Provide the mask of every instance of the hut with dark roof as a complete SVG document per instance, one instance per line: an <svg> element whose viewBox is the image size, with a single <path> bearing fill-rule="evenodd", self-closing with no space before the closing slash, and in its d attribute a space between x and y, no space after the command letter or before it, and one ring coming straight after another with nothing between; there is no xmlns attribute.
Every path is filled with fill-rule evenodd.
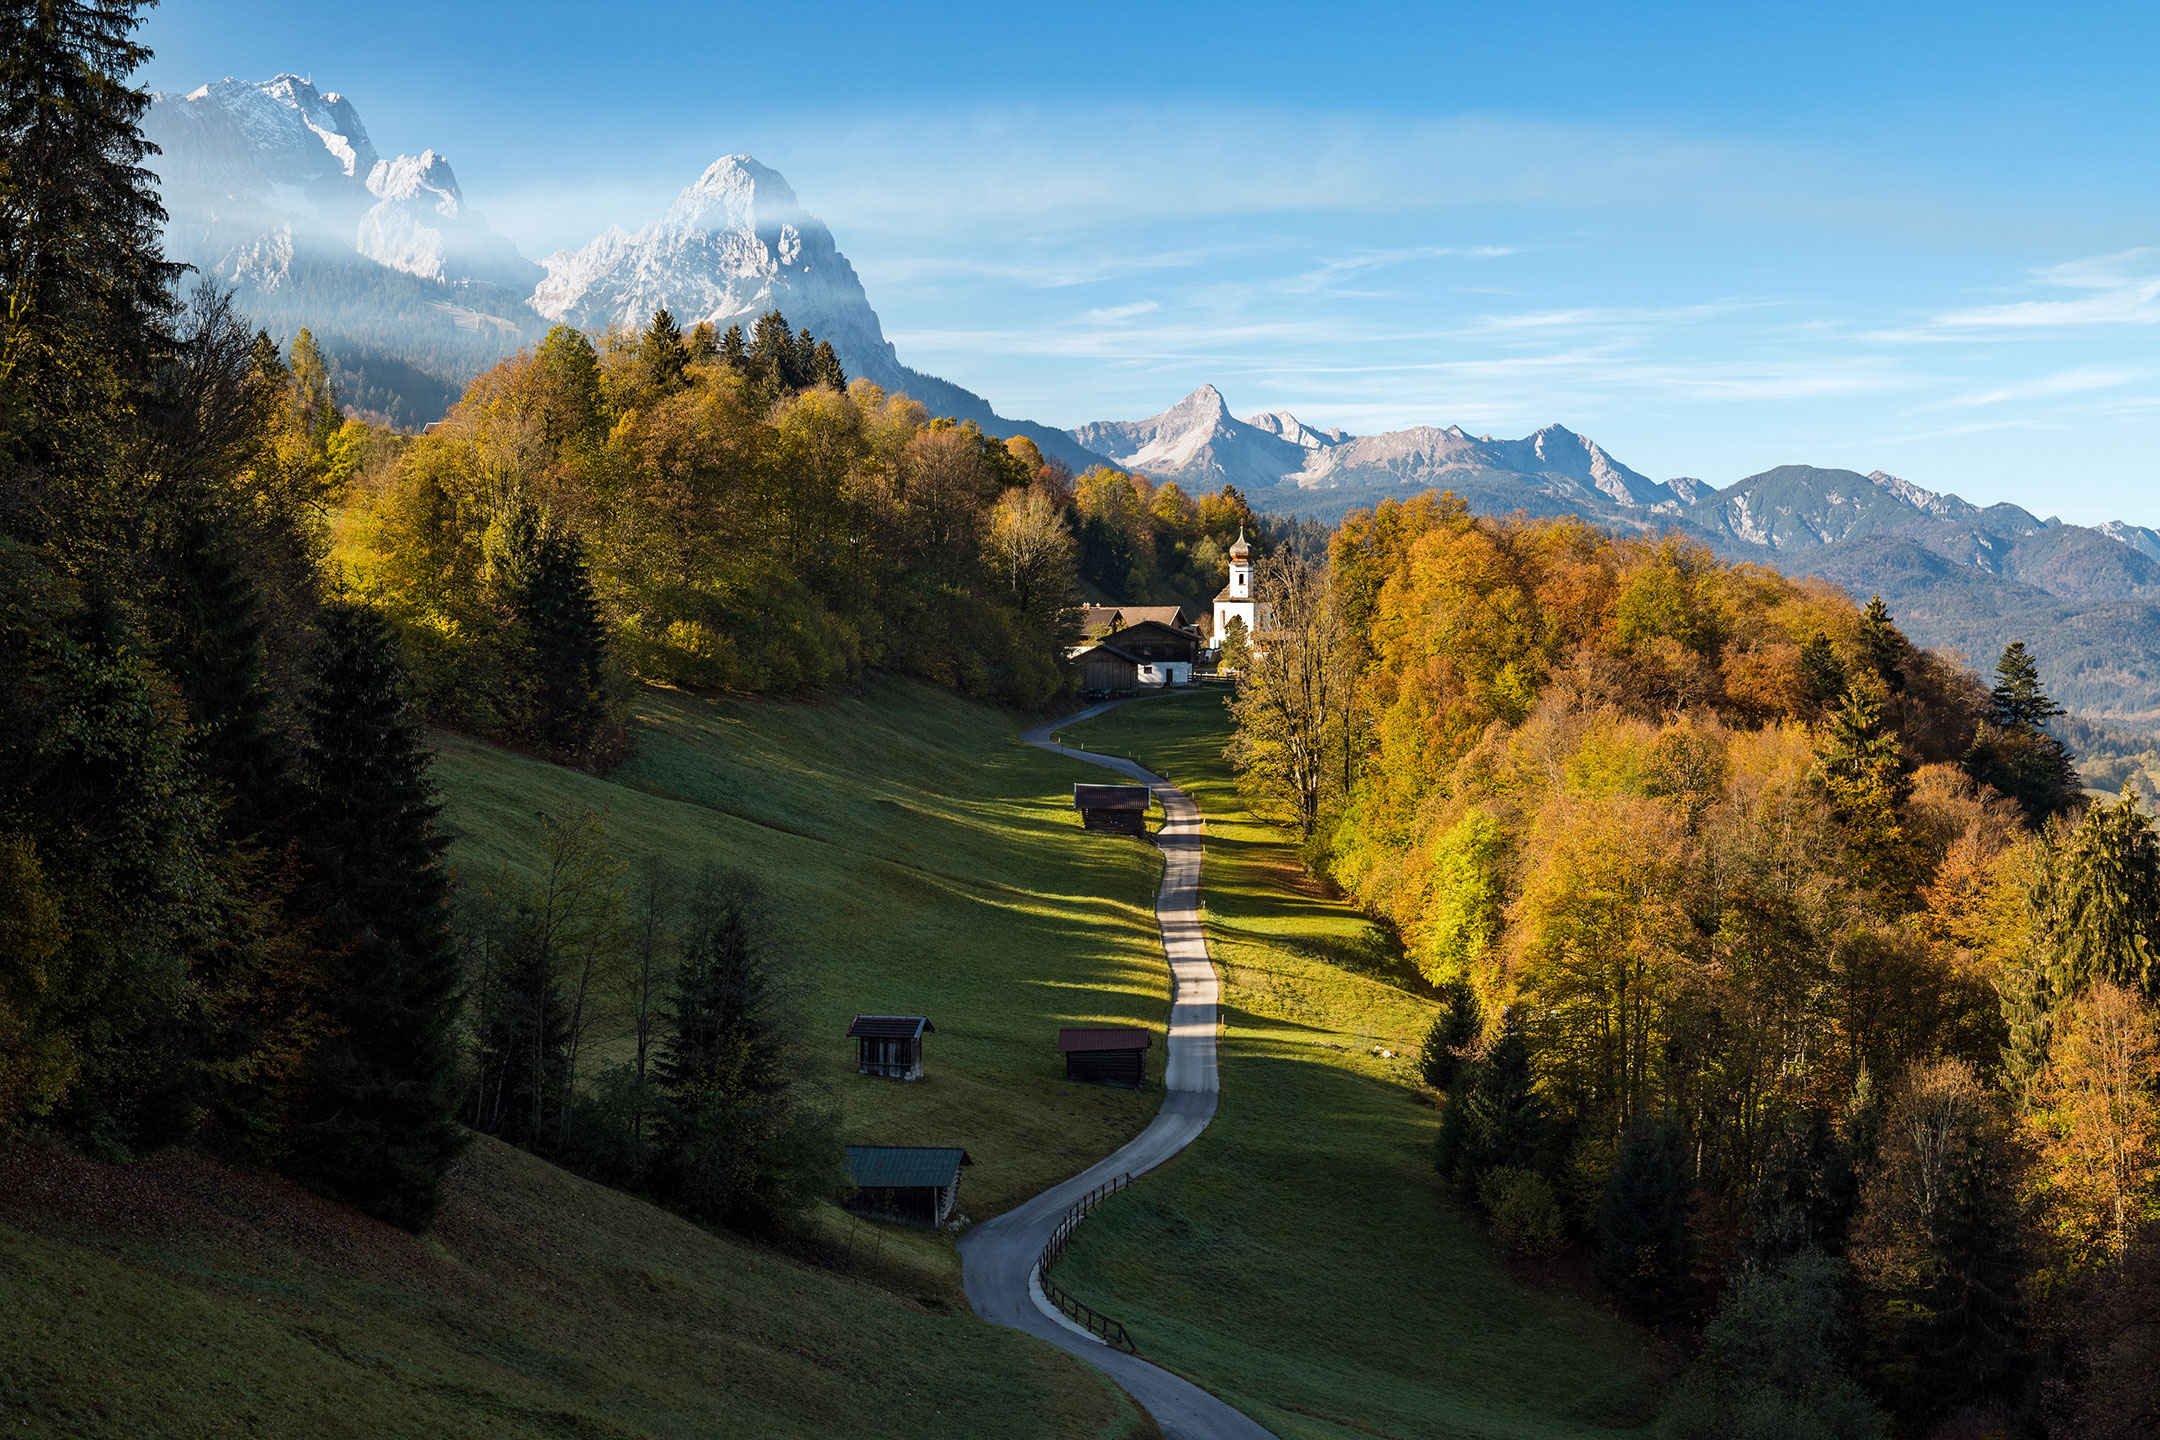
<svg viewBox="0 0 2160 1440"><path fill-rule="evenodd" d="M927 1033L935 1033L935 1027L925 1017L857 1014L852 1019L846 1035L858 1041L858 1073L902 1080L922 1079L922 1036Z"/></svg>
<svg viewBox="0 0 2160 1440"><path fill-rule="evenodd" d="M1084 829L1109 831L1137 836L1143 835L1151 794L1147 787L1079 783L1074 785L1074 808L1080 812Z"/></svg>
<svg viewBox="0 0 2160 1440"><path fill-rule="evenodd" d="M846 1169L857 1189L847 1208L872 1217L934 1229L951 1217L956 1203L961 1167L973 1164L965 1149L945 1147L850 1146L846 1147Z"/></svg>
<svg viewBox="0 0 2160 1440"><path fill-rule="evenodd" d="M1153 1041L1150 1030L1117 1026L1113 1028L1061 1028L1056 1045L1065 1058L1067 1078L1090 1083L1138 1088L1144 1081L1146 1055Z"/></svg>

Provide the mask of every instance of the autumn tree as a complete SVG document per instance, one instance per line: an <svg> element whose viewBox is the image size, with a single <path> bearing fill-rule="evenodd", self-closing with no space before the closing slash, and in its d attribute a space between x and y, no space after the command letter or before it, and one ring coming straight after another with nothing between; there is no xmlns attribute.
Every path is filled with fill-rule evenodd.
<svg viewBox="0 0 2160 1440"><path fill-rule="evenodd" d="M2160 1215L2160 1099L2153 1088L2160 1069L2160 1045L2152 1008L2130 989L2102 978L2091 983L2057 1018L2047 1059L2026 1124L2039 1156L2037 1183L2045 1222L2065 1263L2072 1269L2120 1262L2138 1232Z"/></svg>
<svg viewBox="0 0 2160 1440"><path fill-rule="evenodd" d="M1257 610L1265 617L1248 665L1241 671L1232 710L1239 727L1231 755L1245 784L1271 809L1286 816L1302 835L1312 835L1327 800L1344 794L1360 748L1359 715L1353 696L1353 660L1339 609L1329 589L1325 572L1284 551L1263 559L1256 572Z"/></svg>

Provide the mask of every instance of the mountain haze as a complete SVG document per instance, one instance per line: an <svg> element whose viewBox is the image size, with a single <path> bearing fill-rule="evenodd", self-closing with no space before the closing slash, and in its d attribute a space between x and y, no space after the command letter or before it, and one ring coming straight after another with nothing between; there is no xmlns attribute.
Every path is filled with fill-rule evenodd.
<svg viewBox="0 0 2160 1440"><path fill-rule="evenodd" d="M143 125L163 153L152 161L169 215L167 253L234 291L255 321L283 335L309 326L341 365L340 390L349 403L405 425L438 418L472 377L537 340L557 320L592 331L643 324L663 306L683 324L750 322L770 308L833 344L846 370L998 435L1024 434L1077 470L1102 462L1059 429L999 417L983 397L901 363L845 254L778 173L746 155L723 156L681 192L663 216L635 233L614 226L587 244L534 263L467 205L450 161L436 151L382 158L349 98L291 74L264 81L219 80L186 94L158 94Z"/></svg>

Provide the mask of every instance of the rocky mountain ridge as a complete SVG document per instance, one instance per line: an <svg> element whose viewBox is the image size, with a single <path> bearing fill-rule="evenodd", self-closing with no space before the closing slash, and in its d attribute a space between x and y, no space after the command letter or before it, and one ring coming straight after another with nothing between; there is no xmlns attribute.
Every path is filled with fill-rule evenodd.
<svg viewBox="0 0 2160 1440"><path fill-rule="evenodd" d="M342 388L357 404L404 424L434 419L465 382L563 320L589 330L641 325L663 305L684 325L749 323L770 308L833 343L845 369L999 435L1024 434L1077 469L1101 462L1059 429L1000 417L981 396L903 365L887 339L858 277L825 225L805 209L781 175L746 155L723 156L681 192L662 218L634 233L613 226L589 243L533 263L467 205L448 160L434 151L382 159L349 99L294 75L263 82L224 79L187 94L155 96L144 130L164 153L153 162L168 211L167 252L236 291L257 321L286 333L306 324L347 367Z"/></svg>
<svg viewBox="0 0 2160 1440"><path fill-rule="evenodd" d="M2037 517L2015 504L1980 506L1888 474L1786 464L1718 488L1691 476L1653 483L1590 440L1555 424L1516 441L1425 425L1369 437L1318 429L1283 411L1235 420L1218 390L1205 385L1158 415L1131 422L1095 422L1071 433L1123 466L1197 490L1235 483L1257 508L1330 520L1384 498L1452 488L1481 513L1576 514L1621 531L1677 532L1706 544L1724 558L1832 580L1860 597L1879 591L1916 641L1960 652L1984 668L2010 639L2024 639L2042 657L2059 698L2084 713L2138 725L2160 725L2160 532L2116 522L2090 528Z"/></svg>

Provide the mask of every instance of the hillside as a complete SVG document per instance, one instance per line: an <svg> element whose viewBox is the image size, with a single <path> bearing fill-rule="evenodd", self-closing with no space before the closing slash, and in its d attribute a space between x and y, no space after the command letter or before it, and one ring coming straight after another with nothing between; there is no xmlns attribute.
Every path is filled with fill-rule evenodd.
<svg viewBox="0 0 2160 1440"><path fill-rule="evenodd" d="M1139 1416L1092 1371L966 1314L951 1242L823 1216L828 1269L712 1234L484 1139L459 1166L441 1226L418 1241L269 1180L170 1151L128 1168L20 1148L0 1162L0 1311L29 1318L0 1355L0 1412L64 1434L228 1434L255 1423L271 1434L865 1435L875 1415L904 1415L910 1435L1141 1434ZM709 701L659 689L640 693L637 755L605 779L447 736L436 771L468 893L534 863L541 815L597 811L631 874L657 856L684 882L705 862L750 868L773 893L808 983L803 1009L850 1141L964 1144L972 1155L960 1209L979 1219L1081 1168L1140 1128L1158 1096L1068 1085L1052 1043L1058 1024L1163 1024L1166 990L1150 905L1158 865L1151 850L1076 828L1068 786L1085 768L1024 746L1001 715L920 684L883 681L812 702ZM937 1024L920 1083L858 1078L842 1030L854 1010L928 1013Z"/></svg>
<svg viewBox="0 0 2160 1440"><path fill-rule="evenodd" d="M1190 791L1207 817L1204 892L1209 943L1223 976L1222 1105L1210 1129L1183 1155L1088 1219L1058 1273L1059 1281L1131 1328L1144 1354L1220 1394L1288 1440L1380 1434L1498 1437L1589 1436L1646 1425L1656 1404L1660 1367L1649 1341L1595 1304L1515 1276L1497 1255L1480 1220L1446 1193L1431 1163L1436 1118L1409 1068L1433 1012L1427 991L1362 916L1306 881L1294 846L1247 814L1221 752L1231 728L1218 691L1138 702L1061 732L1063 743L1137 757Z"/></svg>

